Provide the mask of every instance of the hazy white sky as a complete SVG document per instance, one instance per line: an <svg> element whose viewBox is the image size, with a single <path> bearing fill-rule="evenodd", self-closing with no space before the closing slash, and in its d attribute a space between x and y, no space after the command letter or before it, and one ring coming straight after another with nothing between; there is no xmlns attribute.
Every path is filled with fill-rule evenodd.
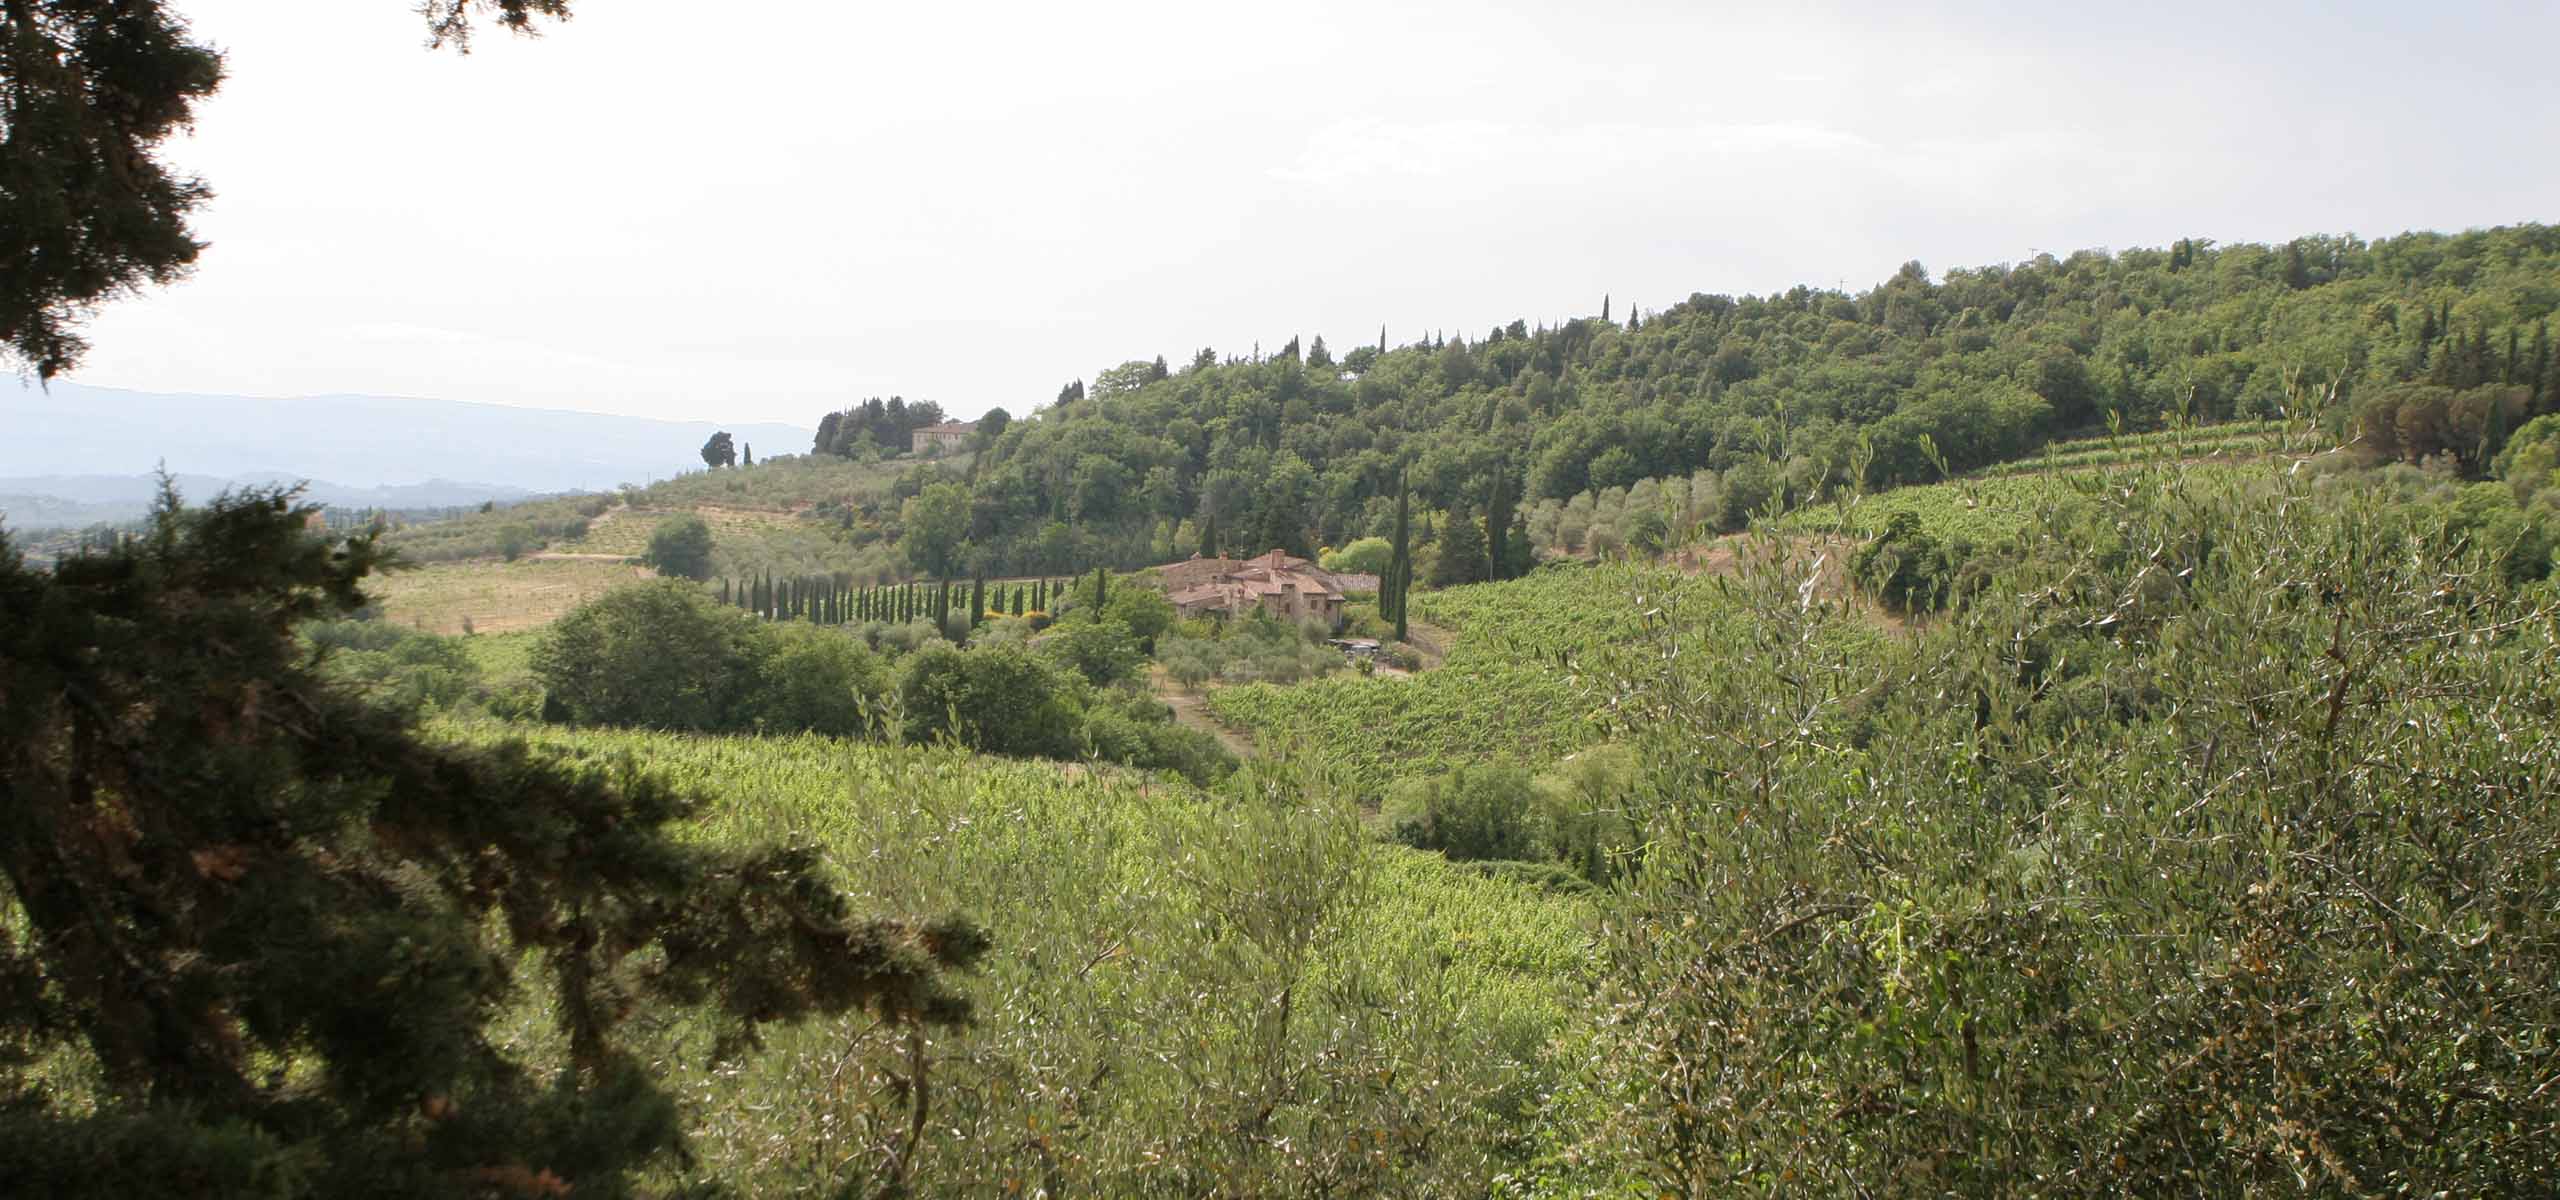
<svg viewBox="0 0 2560 1200"><path fill-rule="evenodd" d="M191 282L107 309L79 381L102 386L262 395L368 392L684 418L797 421L870 394L930 398L963 415L999 404L1019 414L1112 362L1325 334L1335 346L1596 312L1603 294L1654 308L1694 293L1875 282L1915 256L1935 270L2082 248L2460 227L2560 218L2560 6L2548 3L1708 3L890 4L851 0L579 0L577 19L530 43L490 33L470 57L426 52L410 0L176 0L201 34L227 51L232 78L173 156L219 192L199 226L212 245Z"/></svg>

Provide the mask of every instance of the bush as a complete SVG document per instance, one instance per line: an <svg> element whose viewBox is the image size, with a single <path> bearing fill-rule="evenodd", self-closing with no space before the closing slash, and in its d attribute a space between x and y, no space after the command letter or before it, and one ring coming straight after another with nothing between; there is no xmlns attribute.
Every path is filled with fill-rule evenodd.
<svg viewBox="0 0 2560 1200"><path fill-rule="evenodd" d="M741 611L717 605L691 585L671 580L622 587L578 608L553 625L533 651L533 667L553 701L576 722L701 731L741 728L753 723L753 694L772 644L765 626Z"/></svg>
<svg viewBox="0 0 2560 1200"><path fill-rule="evenodd" d="M1155 588L1136 584L1114 587L1103 615L1105 620L1120 623L1136 641L1142 654L1152 654L1158 637L1174 625L1176 617L1175 610L1163 592Z"/></svg>
<svg viewBox="0 0 2560 1200"><path fill-rule="evenodd" d="M476 697L481 683L480 670L458 641L380 621L348 620L308 624L298 632L320 655L326 677L353 685L374 701L411 715L458 707Z"/></svg>
<svg viewBox="0 0 2560 1200"><path fill-rule="evenodd" d="M1183 652L1169 656L1164 661L1168 674L1186 690L1196 691L1216 673L1209 660L1194 649L1186 648Z"/></svg>
<svg viewBox="0 0 2560 1200"><path fill-rule="evenodd" d="M1141 693L1123 700L1098 700L1086 710L1081 736L1087 749L1094 757L1135 767L1171 771L1205 787L1223 778L1237 767L1236 759L1211 734L1173 722L1170 710Z"/></svg>
<svg viewBox="0 0 2560 1200"><path fill-rule="evenodd" d="M665 519L655 528L643 561L664 576L700 581L710 578L712 571L713 539L708 525L697 515L686 514Z"/></svg>
<svg viewBox="0 0 2560 1200"><path fill-rule="evenodd" d="M1146 659L1127 627L1114 620L1075 622L1042 637L1037 644L1041 652L1065 668L1075 671L1097 687L1134 677Z"/></svg>
<svg viewBox="0 0 2560 1200"><path fill-rule="evenodd" d="M1607 885L1621 880L1633 870L1640 842L1627 816L1641 772L1632 752L1624 746L1603 746L1586 750L1557 765L1537 779L1538 828L1543 838L1542 857L1557 863L1593 884Z"/></svg>
<svg viewBox="0 0 2560 1200"><path fill-rule="evenodd" d="M763 682L757 693L758 723L767 730L813 732L837 736L857 736L870 731L879 716L879 705L892 690L887 667L853 637L837 629L787 622L772 631L776 646L762 669Z"/></svg>
<svg viewBox="0 0 2560 1200"><path fill-rule="evenodd" d="M1072 686L1043 657L1014 647L966 651L943 644L916 651L906 659L898 684L907 740L921 742L944 738L990 754L1074 759L1079 753L1077 713L1066 698Z"/></svg>
<svg viewBox="0 0 2560 1200"><path fill-rule="evenodd" d="M1539 801L1530 776L1522 769L1504 765L1469 765L1445 775L1407 780L1392 792L1383 811L1395 838L1417 848L1440 851L1454 860L1528 860L1542 856Z"/></svg>
<svg viewBox="0 0 2560 1200"><path fill-rule="evenodd" d="M1358 539L1321 557L1319 565L1329 573L1383 575L1393 559L1393 544L1385 537L1367 537Z"/></svg>
<svg viewBox="0 0 2560 1200"><path fill-rule="evenodd" d="M1919 516L1909 511L1894 512L1884 533L1857 551L1852 561L1852 572L1887 608L1904 613L1934 613L1945 606L1950 593L1950 570L1947 551L1923 528Z"/></svg>

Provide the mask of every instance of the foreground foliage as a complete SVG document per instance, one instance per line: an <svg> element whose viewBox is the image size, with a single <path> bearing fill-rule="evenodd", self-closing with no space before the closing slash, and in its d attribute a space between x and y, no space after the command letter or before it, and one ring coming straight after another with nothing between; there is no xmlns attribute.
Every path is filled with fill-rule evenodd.
<svg viewBox="0 0 2560 1200"><path fill-rule="evenodd" d="M670 831L697 811L692 797L625 764L564 766L506 738L470 750L420 741L403 712L370 704L320 677L295 625L359 610L377 553L369 537L338 543L310 535L287 494L251 493L190 513L168 497L146 539L32 571L0 539L0 1000L0 1191L13 1195L625 1195L635 1171L682 1157L686 1133L670 1098L624 1045L625 1021L643 1006L697 1014L724 1053L777 1022L862 1012L897 1028L950 1027L968 1012L945 974L974 962L987 943L968 923L865 920L819 876L809 850L759 843L683 844ZM538 989L550 1008L536 1054L491 1032L501 1009Z"/></svg>
<svg viewBox="0 0 2560 1200"><path fill-rule="evenodd" d="M1774 540L1729 596L1751 619L1671 612L1619 664L1615 719L1649 766L1635 793L1651 853L1609 950L1622 991L1614 1085L1625 1115L1585 1147L1596 1159L1631 1164L1651 1189L1691 1195L2505 1194L2537 1188L2560 1153L2560 891L2550 868L2560 857L2560 634L2547 584L2514 587L2495 554L2427 508L2321 489L2307 474L2255 481L2170 468L2092 478L2084 504L2040 511L2038 545L1909 642L1846 657L1825 646L1825 631L1859 616L1796 585Z"/></svg>
<svg viewBox="0 0 2560 1200"><path fill-rule="evenodd" d="M921 1075L931 1095L929 1132L914 1153L920 1195L1182 1196L1480 1195L1539 1156L1535 1114L1570 1082L1591 964L1590 906L1447 868L1435 858L1377 844L1324 775L1259 763L1211 794L1134 773L970 757L949 748L873 746L812 738L738 738L552 730L534 736L546 748L603 762L637 755L682 787L719 798L687 831L704 845L811 843L859 902L896 910L966 904L1002 947L972 984L973 1023L916 1047L857 1014L772 1033L765 1053L729 1066L702 1066L708 1031L688 1022L667 1026L649 1051L668 1065L697 1138L698 1170L666 1181L718 1180L753 1196L828 1195L840 1164L883 1161L909 1138L908 1081Z"/></svg>

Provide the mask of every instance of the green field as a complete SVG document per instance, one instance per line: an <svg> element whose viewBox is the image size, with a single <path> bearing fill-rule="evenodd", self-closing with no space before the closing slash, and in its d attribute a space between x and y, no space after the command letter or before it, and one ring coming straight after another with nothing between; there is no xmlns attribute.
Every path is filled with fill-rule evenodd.
<svg viewBox="0 0 2560 1200"><path fill-rule="evenodd" d="M762 539L775 531L806 527L804 522L788 513L765 510L705 508L688 509L654 508L616 508L591 523L583 536L551 547L560 553L622 555L636 558L646 553L652 536L663 521L687 513L702 519L713 533L715 546L745 539Z"/></svg>
<svg viewBox="0 0 2560 1200"><path fill-rule="evenodd" d="M473 561L432 563L410 570L395 572L370 582L366 590L380 606L385 619L442 635L466 632L497 633L535 629L616 586L651 577L649 570L620 561L528 558L513 562Z"/></svg>

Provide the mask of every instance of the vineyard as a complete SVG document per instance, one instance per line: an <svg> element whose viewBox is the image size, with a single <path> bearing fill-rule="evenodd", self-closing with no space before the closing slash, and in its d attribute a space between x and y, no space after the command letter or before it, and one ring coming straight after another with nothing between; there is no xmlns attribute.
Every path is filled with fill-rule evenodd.
<svg viewBox="0 0 2560 1200"><path fill-rule="evenodd" d="M1371 841L1323 775L1273 767L1216 797L1142 775L974 759L946 749L857 745L820 738L732 738L529 731L540 745L601 765L633 759L710 800L691 834L727 844L814 844L861 907L884 913L968 912L992 931L997 951L968 989L979 1005L973 1028L935 1040L932 1124L916 1167L938 1194L1293 1195L1310 1176L1331 1181L1336 1194L1485 1194L1496 1174L1521 1168L1536 1150L1526 1117L1566 1083L1589 1028L1575 999L1591 979L1589 907ZM711 1031L676 1023L646 1053L666 1066L698 1137L696 1175L750 1195L825 1194L845 1163L880 1163L908 1131L897 1087L905 1052L863 1017L776 1030L763 1051L722 1067L705 1066ZM448 725L446 737L489 737L491 726Z"/></svg>
<svg viewBox="0 0 2560 1200"><path fill-rule="evenodd" d="M1593 655L1636 643L1665 605L1679 605L1690 620L1702 620L1715 608L1711 584L1648 565L1619 564L1593 567L1554 567L1511 581L1415 593L1414 616L1456 632L1445 664L1406 679L1340 677L1289 687L1258 685L1220 689L1209 697L1213 713L1267 747L1303 746L1340 766L1363 797L1372 800L1397 780L1486 761L1541 767L1594 742L1599 704L1582 675Z"/></svg>
<svg viewBox="0 0 2560 1200"><path fill-rule="evenodd" d="M2276 419L2172 428L2136 434L2112 435L2049 444L2040 453L1979 469L1968 476L1975 479L2204 459L2248 459L2288 453L2318 452L2335 444L2320 431Z"/></svg>

